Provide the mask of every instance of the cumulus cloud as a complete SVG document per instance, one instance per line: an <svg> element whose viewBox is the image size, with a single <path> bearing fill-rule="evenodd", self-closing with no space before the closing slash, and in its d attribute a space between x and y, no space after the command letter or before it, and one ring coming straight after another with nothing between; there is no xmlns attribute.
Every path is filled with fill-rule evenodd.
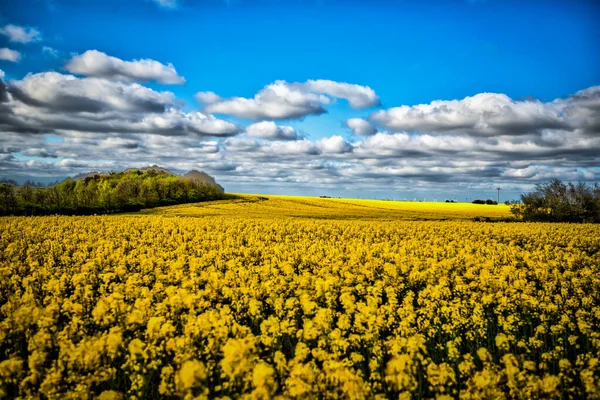
<svg viewBox="0 0 600 400"><path fill-rule="evenodd" d="M94 78L79 78L54 72L47 72L36 74L29 74L21 80L11 82L11 92L14 97L27 105L65 112L96 112L115 111L138 112L163 112L167 106L174 104L174 95L170 92L158 92L140 85L117 82Z"/></svg>
<svg viewBox="0 0 600 400"><path fill-rule="evenodd" d="M293 141L275 141L259 140L255 138L233 138L227 139L224 143L225 149L234 153L243 154L242 158L247 157L255 159L271 159L271 163L275 156L285 163L280 157L290 157L292 158L305 155L314 156L326 156L331 155L336 157L340 155L352 152L353 146L340 136L333 136L320 139L316 141L311 141L305 138Z"/></svg>
<svg viewBox="0 0 600 400"><path fill-rule="evenodd" d="M380 105L380 98L376 94L374 90L367 86L362 86L355 84L344 83L327 80L308 80L306 83L297 85L310 92L323 93L336 98L346 99L353 108L358 109L368 108Z"/></svg>
<svg viewBox="0 0 600 400"><path fill-rule="evenodd" d="M518 135L534 133L538 133L545 129L570 129L569 124L561 114L559 109L551 103L544 103L536 100L530 101L514 101L504 94L490 93L482 93L459 100L437 100L430 103L411 106L405 105L375 112L370 116L370 120L374 123L385 128L396 131L437 132L457 132L477 136Z"/></svg>
<svg viewBox="0 0 600 400"><path fill-rule="evenodd" d="M580 129L588 134L600 135L600 86L596 86L579 91L565 99L560 99L553 102L553 105L559 109L573 127Z"/></svg>
<svg viewBox="0 0 600 400"><path fill-rule="evenodd" d="M7 48L0 48L0 60L8 61L13 62L19 62L21 58L21 54L18 51Z"/></svg>
<svg viewBox="0 0 600 400"><path fill-rule="evenodd" d="M179 110L171 109L166 112L161 114L152 114L147 116L138 124L132 124L131 129L139 132L148 131L146 132L165 134L171 133L175 135L189 133L205 136L220 136L224 137L236 135L241 132L242 128L231 122L222 120L210 115L204 114L200 112L194 112L186 113Z"/></svg>
<svg viewBox="0 0 600 400"><path fill-rule="evenodd" d="M209 91L205 91L207 92L199 92L195 94L195 97L198 102L205 104L210 104L215 103L220 101L221 99L218 95L213 92Z"/></svg>
<svg viewBox="0 0 600 400"><path fill-rule="evenodd" d="M246 132L249 136L263 139L274 140L296 140L298 136L294 128L290 126L277 126L274 122L270 121L263 121L258 123L252 124L246 127Z"/></svg>
<svg viewBox="0 0 600 400"><path fill-rule="evenodd" d="M0 129L13 132L46 133L61 131L108 133L141 133L180 136L190 134L200 136L232 136L241 132L242 128L231 122L222 120L210 115L199 112L184 112L179 109L173 93L166 91L158 92L136 83L129 83L96 78L83 78L52 72L30 74L21 80L9 82L8 86L1 84L0 91L5 90L6 105L0 109Z"/></svg>
<svg viewBox="0 0 600 400"><path fill-rule="evenodd" d="M92 77L104 78L116 80L146 82L154 81L165 84L181 84L185 83L185 79L179 75L173 65L169 63L166 65L154 60L148 59L143 59L131 61L124 61L115 57L109 56L105 53L95 50L89 50L82 54L75 56L68 61L65 67L66 70L74 74Z"/></svg>
<svg viewBox="0 0 600 400"><path fill-rule="evenodd" d="M7 36L11 42L26 43L34 42L41 40L41 34L36 28L30 27L25 27L9 24L1 28L0 29L0 34Z"/></svg>
<svg viewBox="0 0 600 400"><path fill-rule="evenodd" d="M376 133L377 129L368 121L361 118L351 118L346 121L347 127L351 129L354 135L371 135Z"/></svg>
<svg viewBox="0 0 600 400"><path fill-rule="evenodd" d="M252 98L235 97L224 99L211 92L198 92L196 98L205 105L205 110L210 113L218 113L231 115L252 120L268 120L299 119L309 115L319 115L326 112L325 106L330 104L337 98L346 99L353 108L366 108L378 105L380 101L379 98L371 88L363 86L326 80L310 80L304 83L289 83L285 81L277 81L265 87Z"/></svg>
<svg viewBox="0 0 600 400"><path fill-rule="evenodd" d="M207 112L233 115L242 118L254 120L269 119L267 120L296 119L311 115L317 115L327 112L322 104L328 104L331 99L321 94L306 92L284 81L277 81L263 89L252 98L233 97L226 99L222 99L217 96L210 96L203 92L197 97L205 102L210 101L205 108Z"/></svg>
<svg viewBox="0 0 600 400"><path fill-rule="evenodd" d="M225 141L224 145L227 150L240 153L252 153L248 156L260 158L266 156L279 156L318 155L321 151L318 145L313 142L306 139L291 141L263 141L252 138L230 138Z"/></svg>
<svg viewBox="0 0 600 400"><path fill-rule="evenodd" d="M330 137L319 139L316 144L320 150L326 153L330 153L339 154L352 152L352 145L346 141L340 136L335 135Z"/></svg>

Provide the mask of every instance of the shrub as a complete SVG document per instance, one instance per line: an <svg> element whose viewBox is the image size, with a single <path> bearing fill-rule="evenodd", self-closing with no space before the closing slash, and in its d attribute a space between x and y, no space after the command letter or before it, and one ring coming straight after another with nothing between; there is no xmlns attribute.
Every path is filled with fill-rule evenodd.
<svg viewBox="0 0 600 400"><path fill-rule="evenodd" d="M585 222L596 223L600 222L600 188L599 184L590 185L583 183L574 184L570 183L566 184L557 179L536 185L535 191L521 195L521 204L513 204L510 211L518 217L526 221L572 222Z"/></svg>

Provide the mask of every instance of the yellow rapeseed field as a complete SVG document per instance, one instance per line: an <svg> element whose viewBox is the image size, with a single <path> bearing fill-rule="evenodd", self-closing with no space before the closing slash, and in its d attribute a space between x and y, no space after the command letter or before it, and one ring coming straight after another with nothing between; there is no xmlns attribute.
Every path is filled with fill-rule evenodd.
<svg viewBox="0 0 600 400"><path fill-rule="evenodd" d="M44 399L245 398L251 399L408 398L468 399L535 398L600 398L600 225L472 222L473 217L508 218L508 206L449 204L247 196L236 200L161 208L137 215L74 217L0 217L0 397ZM444 222L408 219L452 219Z"/></svg>
<svg viewBox="0 0 600 400"><path fill-rule="evenodd" d="M470 220L477 218L495 220L503 220L511 218L510 207L503 204L499 205L483 205L467 203L425 202L409 202L378 200L371 200L282 196L239 195L234 199L165 207L143 211L143 213L155 215L182 216L219 216L249 218L295 218L385 220Z"/></svg>

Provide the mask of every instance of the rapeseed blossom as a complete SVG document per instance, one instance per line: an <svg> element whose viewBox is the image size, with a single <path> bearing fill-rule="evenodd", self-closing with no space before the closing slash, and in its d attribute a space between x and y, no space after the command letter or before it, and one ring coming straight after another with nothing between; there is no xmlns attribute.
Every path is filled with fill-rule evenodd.
<svg viewBox="0 0 600 400"><path fill-rule="evenodd" d="M600 398L600 227L591 225L359 220L319 220L285 217L254 218L250 210L246 215L189 217L131 216L0 218L0 397L129 399L172 397L191 399L432 398Z"/></svg>

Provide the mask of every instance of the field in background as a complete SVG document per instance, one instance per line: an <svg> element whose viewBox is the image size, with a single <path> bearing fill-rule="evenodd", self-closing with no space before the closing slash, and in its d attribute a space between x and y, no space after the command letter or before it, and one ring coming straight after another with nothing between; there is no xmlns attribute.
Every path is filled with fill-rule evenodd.
<svg viewBox="0 0 600 400"><path fill-rule="evenodd" d="M483 205L467 203L423 202L410 202L375 200L324 198L293 196L249 195L235 195L233 199L157 208L142 211L143 214L170 216L214 216L266 218L284 218L291 217L295 218L381 220L470 220L477 218L495 220L511 219L510 207L503 204L497 205Z"/></svg>

